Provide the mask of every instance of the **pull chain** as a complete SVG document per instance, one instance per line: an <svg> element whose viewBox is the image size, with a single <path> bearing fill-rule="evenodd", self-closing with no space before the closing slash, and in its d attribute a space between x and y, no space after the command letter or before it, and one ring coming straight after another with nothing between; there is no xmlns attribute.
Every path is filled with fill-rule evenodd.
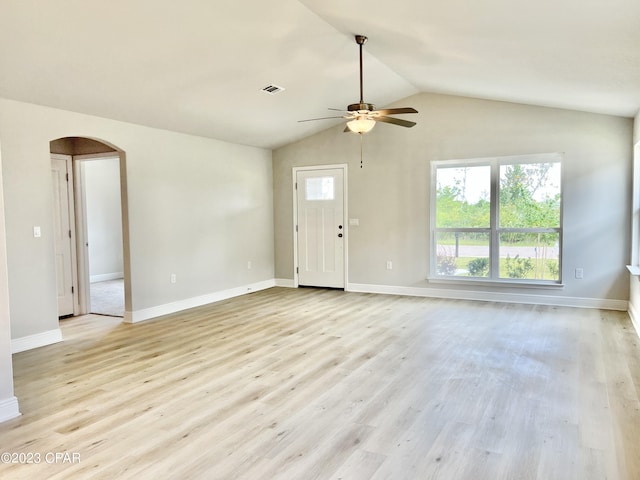
<svg viewBox="0 0 640 480"><path fill-rule="evenodd" d="M362 170L363 166L363 135L364 134L360 133L360 161L361 159L360 167Z"/></svg>

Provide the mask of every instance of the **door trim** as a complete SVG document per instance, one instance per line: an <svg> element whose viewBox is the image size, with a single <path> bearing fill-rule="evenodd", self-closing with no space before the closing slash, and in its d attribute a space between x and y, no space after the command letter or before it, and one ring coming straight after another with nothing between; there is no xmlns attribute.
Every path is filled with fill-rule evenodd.
<svg viewBox="0 0 640 480"><path fill-rule="evenodd" d="M87 260L88 236L86 226L86 200L84 184L84 172L83 163L78 161L74 161L74 178L75 182L74 186L76 194L76 245L78 264L79 296L79 310L80 314L88 314L90 310L89 279L89 268Z"/></svg>
<svg viewBox="0 0 640 480"><path fill-rule="evenodd" d="M292 188L293 210L292 227L293 243L293 287L298 289L299 285L298 267L299 263L297 233L296 229L298 216L298 208L296 182L297 178L297 173L301 171L320 171L334 169L341 169L343 173L343 222L345 239L343 251L344 289L346 292L348 283L348 247L349 243L348 220L348 179L347 175L348 171L347 164L330 164L326 165L320 165L297 167L292 167Z"/></svg>

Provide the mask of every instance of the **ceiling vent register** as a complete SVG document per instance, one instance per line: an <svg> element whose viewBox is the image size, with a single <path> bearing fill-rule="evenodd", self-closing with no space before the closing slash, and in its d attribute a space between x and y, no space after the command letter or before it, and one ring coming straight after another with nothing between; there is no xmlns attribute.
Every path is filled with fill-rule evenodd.
<svg viewBox="0 0 640 480"><path fill-rule="evenodd" d="M264 92L271 95L274 95L281 92L285 90L284 88L273 84L271 84L266 86L261 90Z"/></svg>

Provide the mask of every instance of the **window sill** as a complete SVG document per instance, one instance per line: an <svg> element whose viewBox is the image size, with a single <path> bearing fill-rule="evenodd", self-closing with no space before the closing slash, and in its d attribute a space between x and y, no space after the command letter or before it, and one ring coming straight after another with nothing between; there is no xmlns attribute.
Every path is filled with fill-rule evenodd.
<svg viewBox="0 0 640 480"><path fill-rule="evenodd" d="M524 280L520 281L508 280L487 280L476 278L441 277L440 277L428 277L427 280L430 283L439 284L488 286L492 287L511 288L530 288L551 289L564 288L565 284L561 283L556 283L537 281L532 281ZM640 276L640 267L638 270Z"/></svg>
<svg viewBox="0 0 640 480"><path fill-rule="evenodd" d="M640 266L636 266L628 265L626 267L632 276L640 276Z"/></svg>

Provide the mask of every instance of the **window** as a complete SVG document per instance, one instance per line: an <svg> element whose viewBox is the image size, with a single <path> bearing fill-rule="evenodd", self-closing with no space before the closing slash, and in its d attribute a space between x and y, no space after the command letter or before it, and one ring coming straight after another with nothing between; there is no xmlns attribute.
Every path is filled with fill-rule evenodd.
<svg viewBox="0 0 640 480"><path fill-rule="evenodd" d="M306 179L306 200L314 201L317 200L334 200L334 177L311 177Z"/></svg>
<svg viewBox="0 0 640 480"><path fill-rule="evenodd" d="M432 162L432 234L431 277L442 278L548 283L561 283L561 154L545 154L525 156L438 162Z"/></svg>

